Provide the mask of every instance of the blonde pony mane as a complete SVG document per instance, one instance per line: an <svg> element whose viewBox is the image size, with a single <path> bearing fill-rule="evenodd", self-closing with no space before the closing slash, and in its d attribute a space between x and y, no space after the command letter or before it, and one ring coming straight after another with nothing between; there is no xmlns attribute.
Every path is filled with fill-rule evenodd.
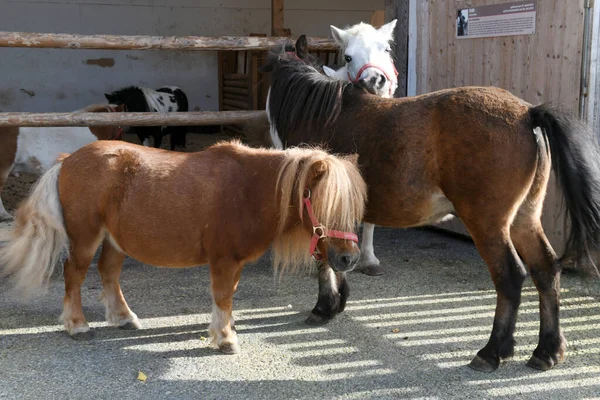
<svg viewBox="0 0 600 400"><path fill-rule="evenodd" d="M355 162L346 157L337 157L319 149L292 148L285 151L285 155L278 174L276 189L276 194L280 199L280 209L278 233L273 244L273 260L275 268L283 271L287 269L313 265L312 258L309 253L310 234L299 224L289 229L288 220L292 212L296 214L303 221L303 193L313 173L313 167L322 168L324 173L311 190L311 200L316 218L322 224L329 229L354 232L358 223L362 221L366 199L366 185Z"/></svg>

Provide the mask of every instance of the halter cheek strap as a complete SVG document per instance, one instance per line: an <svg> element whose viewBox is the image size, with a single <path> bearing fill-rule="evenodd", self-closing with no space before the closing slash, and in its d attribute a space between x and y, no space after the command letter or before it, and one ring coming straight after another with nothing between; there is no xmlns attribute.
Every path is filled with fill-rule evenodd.
<svg viewBox="0 0 600 400"><path fill-rule="evenodd" d="M348 77L351 82L357 84L360 79L364 71L369 68L374 68L380 70L384 75L388 81L393 82L397 82L398 72L392 60L392 66L394 75L393 80L390 76L384 69L379 66L375 64L369 63L363 65L359 70L354 79L352 77L348 71ZM392 87L390 84L390 95L393 95L392 91Z"/></svg>
<svg viewBox="0 0 600 400"><path fill-rule="evenodd" d="M313 210L311 201L310 199L311 193L309 189L305 189L303 200L303 202L311 220L313 227L313 233L310 244L310 253L315 260L319 261L323 260L323 256L317 251L317 245L320 240L327 237L331 237L346 240L350 240L358 244L358 237L355 233L349 232L345 232L334 230L330 230L318 222Z"/></svg>

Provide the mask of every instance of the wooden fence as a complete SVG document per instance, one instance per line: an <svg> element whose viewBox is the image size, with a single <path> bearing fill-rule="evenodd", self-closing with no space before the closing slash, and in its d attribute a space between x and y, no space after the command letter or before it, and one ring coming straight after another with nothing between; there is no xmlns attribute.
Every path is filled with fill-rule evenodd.
<svg viewBox="0 0 600 400"><path fill-rule="evenodd" d="M91 35L15 32L0 32L0 47L43 48L115 50L167 50L190 51L237 51L241 50L262 51L273 49L295 38L287 37L236 37L232 36L216 37L200 37L188 36L178 37L107 35ZM264 111L206 111L204 112L165 113L0 113L0 126L138 126L173 125L215 125L238 124L250 118L264 115ZM310 37L308 41L310 51L331 50L337 49L336 43L328 38Z"/></svg>

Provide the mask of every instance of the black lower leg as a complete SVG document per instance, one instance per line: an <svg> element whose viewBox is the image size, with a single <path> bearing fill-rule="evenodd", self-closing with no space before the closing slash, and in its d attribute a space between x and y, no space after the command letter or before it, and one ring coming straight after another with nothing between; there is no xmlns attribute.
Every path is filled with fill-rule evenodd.
<svg viewBox="0 0 600 400"><path fill-rule="evenodd" d="M328 264L320 264L318 276L319 284L319 295L318 300L309 317L306 322L313 325L321 325L326 323L333 319L338 312L341 298L338 289L338 284L336 275Z"/></svg>
<svg viewBox="0 0 600 400"><path fill-rule="evenodd" d="M347 281L346 274L345 272L337 272L336 275L338 286L338 291L340 299L339 301L338 314L344 311L346 303L350 293L350 289L349 285Z"/></svg>
<svg viewBox="0 0 600 400"><path fill-rule="evenodd" d="M566 342L560 328L559 319L560 272L557 266L554 264L552 269L546 271L535 268L531 268L533 280L540 294L540 329L538 345L534 351L532 356L528 363L530 367L543 370L550 369L559 362L563 358L566 347Z"/></svg>
<svg viewBox="0 0 600 400"><path fill-rule="evenodd" d="M497 266L497 274L492 273L497 293L497 302L492 332L486 346L477 353L477 357L471 362L471 367L478 370L489 372L495 370L499 365L501 360L512 356L514 352L515 341L514 334L518 311L521 300L521 288L526 275L526 270L513 249L508 249L503 264Z"/></svg>

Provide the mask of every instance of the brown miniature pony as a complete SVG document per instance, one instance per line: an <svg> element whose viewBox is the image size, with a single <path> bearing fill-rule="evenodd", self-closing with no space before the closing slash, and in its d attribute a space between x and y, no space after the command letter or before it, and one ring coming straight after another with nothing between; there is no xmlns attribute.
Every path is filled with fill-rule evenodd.
<svg viewBox="0 0 600 400"><path fill-rule="evenodd" d="M306 53L303 41L297 40L295 53L282 51L273 53L264 69L272 71L268 110L271 132L279 136L283 144L320 143L338 153L358 153L360 166L368 186L368 200L364 221L377 225L396 227L412 227L430 224L455 214L462 219L489 269L497 292L497 305L491 338L470 364L475 370L490 371L497 369L501 360L512 355L515 343L514 333L523 282L527 274L526 263L539 293L541 322L538 346L527 364L546 371L563 358L566 344L559 325L559 300L561 265L546 237L541 222L542 209L552 166L559 181L565 201L569 226L565 256L580 258L597 248L600 229L600 151L595 135L579 121L545 105L533 106L501 89L489 87L467 87L443 90L419 96L397 99L381 98L369 93L364 86L331 79L319 73L308 58L300 59ZM327 298L321 296L313 313L322 319L331 318L336 310L327 309Z"/></svg>
<svg viewBox="0 0 600 400"><path fill-rule="evenodd" d="M28 200L18 209L12 238L0 252L0 264L6 273L12 274L17 288L32 291L46 284L63 250L70 251L64 266L65 291L63 319L67 332L75 338L86 339L92 335L82 311L80 289L93 256L101 243L102 250L98 265L104 289L102 295L108 322L123 328L139 328L140 322L125 301L119 285L122 264L126 255L147 264L165 267L188 267L209 263L213 298L213 310L210 331L221 351L236 354L239 348L231 314L233 296L244 264L259 258L273 242L274 264L283 269L291 265L305 265L311 262L311 255L341 271L352 270L360 254L354 229L363 216L366 188L354 159L339 158L317 149L291 149L284 151L249 148L239 143L221 143L199 153L177 153L120 142L105 142L92 143L70 155L49 170L39 181ZM157 210L153 213L145 213L150 203Z"/></svg>
<svg viewBox="0 0 600 400"><path fill-rule="evenodd" d="M0 195L10 173L17 175L22 172L40 175L46 172L55 162L60 153L71 153L87 144L97 140L109 140L122 139L123 131L120 127L0 127ZM77 112L121 112L125 110L124 105L116 105L100 104L87 107ZM11 215L6 211L0 198L0 221L12 219Z"/></svg>

